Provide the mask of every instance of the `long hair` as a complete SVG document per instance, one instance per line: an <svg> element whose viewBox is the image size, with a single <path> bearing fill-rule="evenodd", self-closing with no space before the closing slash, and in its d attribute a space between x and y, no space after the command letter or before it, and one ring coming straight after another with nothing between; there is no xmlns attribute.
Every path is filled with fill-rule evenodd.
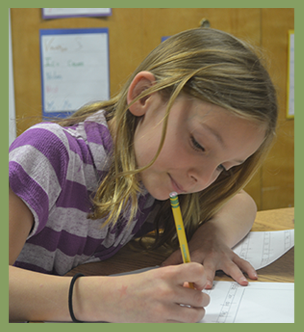
<svg viewBox="0 0 304 332"><path fill-rule="evenodd" d="M220 106L238 116L267 127L265 139L259 149L242 164L220 174L216 181L200 193L181 195L180 202L188 239L192 236L198 226L210 219L221 207L248 183L264 159L271 145L275 132L277 117L277 101L275 88L267 71L260 58L250 45L225 32L209 28L199 28L185 31L171 37L156 47L136 69L117 96L108 101L85 106L69 118L58 122L65 127L83 121L88 116L101 109L105 110L107 120L114 119L118 129L115 135L113 157L109 172L100 184L93 201L95 210L88 217L94 219L107 217L107 222L115 223L123 209L130 208L130 221L137 211L137 197L142 188L138 174L152 165L158 157L165 139L168 117L172 106L181 92L195 98ZM137 168L133 142L134 134L138 119L128 110L127 97L128 88L136 75L142 71L150 71L155 77L155 84L140 94L133 102L153 93L160 93L167 103L166 115L164 119L162 136L158 151L152 161L141 169ZM157 202L158 214L155 219L157 232L155 247L165 243L172 244L176 242L174 224L169 201Z"/></svg>

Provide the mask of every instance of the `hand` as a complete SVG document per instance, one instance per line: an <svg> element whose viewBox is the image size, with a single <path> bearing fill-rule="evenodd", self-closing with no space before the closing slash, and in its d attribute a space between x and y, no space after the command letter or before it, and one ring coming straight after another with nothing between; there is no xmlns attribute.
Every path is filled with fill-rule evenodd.
<svg viewBox="0 0 304 332"><path fill-rule="evenodd" d="M106 321L117 322L136 322L145 323L184 322L186 323L197 322L203 318L205 313L204 307L208 305L209 301L209 296L202 292L206 284L206 278L203 265L195 263L188 263L179 265L160 268L138 274L94 279L99 282L99 287L94 286L94 299L89 298L95 302L91 304L91 312L95 317L90 316L96 321L100 317L100 313L106 314ZM185 287L185 282L193 282L196 289ZM85 280L90 278L80 278L80 282ZM90 283L93 292L92 283L93 279Z"/></svg>
<svg viewBox="0 0 304 332"><path fill-rule="evenodd" d="M217 270L221 270L231 277L241 285L244 286L248 285L248 281L244 275L243 272L247 274L250 279L257 279L257 274L255 270L249 262L241 258L237 255L218 237L214 234L210 237L199 229L194 235L189 244L190 255L192 262L198 262L204 265L207 282L206 289L212 288L214 277ZM173 252L171 256L163 262L162 266L178 264L182 263L182 258L180 250Z"/></svg>

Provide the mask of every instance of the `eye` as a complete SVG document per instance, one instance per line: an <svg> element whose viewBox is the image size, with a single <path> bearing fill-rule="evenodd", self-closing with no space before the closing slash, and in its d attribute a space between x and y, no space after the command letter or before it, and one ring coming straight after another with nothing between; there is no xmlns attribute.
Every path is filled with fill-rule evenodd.
<svg viewBox="0 0 304 332"><path fill-rule="evenodd" d="M192 147L195 149L193 150L200 151L204 152L205 150L205 148L200 145L195 139L192 135L191 137L191 141Z"/></svg>
<svg viewBox="0 0 304 332"><path fill-rule="evenodd" d="M227 170L221 163L217 168L218 171L221 172L227 172Z"/></svg>

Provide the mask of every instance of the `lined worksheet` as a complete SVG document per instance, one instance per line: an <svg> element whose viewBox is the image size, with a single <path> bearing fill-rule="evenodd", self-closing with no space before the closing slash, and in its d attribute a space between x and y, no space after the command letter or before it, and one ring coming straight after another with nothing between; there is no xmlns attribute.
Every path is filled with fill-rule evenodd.
<svg viewBox="0 0 304 332"><path fill-rule="evenodd" d="M235 282L221 281L215 281L212 289L204 292L210 295L211 302L206 308L206 315L199 323L294 323L294 283L288 283L254 282L250 282L248 286L241 286Z"/></svg>
<svg viewBox="0 0 304 332"><path fill-rule="evenodd" d="M246 260L250 262L251 264L256 270L264 267L270 264L276 260L289 250L294 246L294 229L288 229L290 230L277 231L255 232L251 232L240 242L232 249L237 255Z"/></svg>

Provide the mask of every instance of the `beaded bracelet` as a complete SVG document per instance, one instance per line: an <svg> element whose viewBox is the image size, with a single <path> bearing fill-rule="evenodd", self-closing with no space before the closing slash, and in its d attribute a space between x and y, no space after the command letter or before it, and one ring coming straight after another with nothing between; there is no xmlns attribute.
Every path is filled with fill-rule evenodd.
<svg viewBox="0 0 304 332"><path fill-rule="evenodd" d="M68 300L69 312L73 322L78 323L83 323L83 321L81 321L77 320L74 314L73 309L72 301L73 289L75 283L77 279L78 278L84 276L82 273L78 273L73 276L73 277L70 284L69 291Z"/></svg>

